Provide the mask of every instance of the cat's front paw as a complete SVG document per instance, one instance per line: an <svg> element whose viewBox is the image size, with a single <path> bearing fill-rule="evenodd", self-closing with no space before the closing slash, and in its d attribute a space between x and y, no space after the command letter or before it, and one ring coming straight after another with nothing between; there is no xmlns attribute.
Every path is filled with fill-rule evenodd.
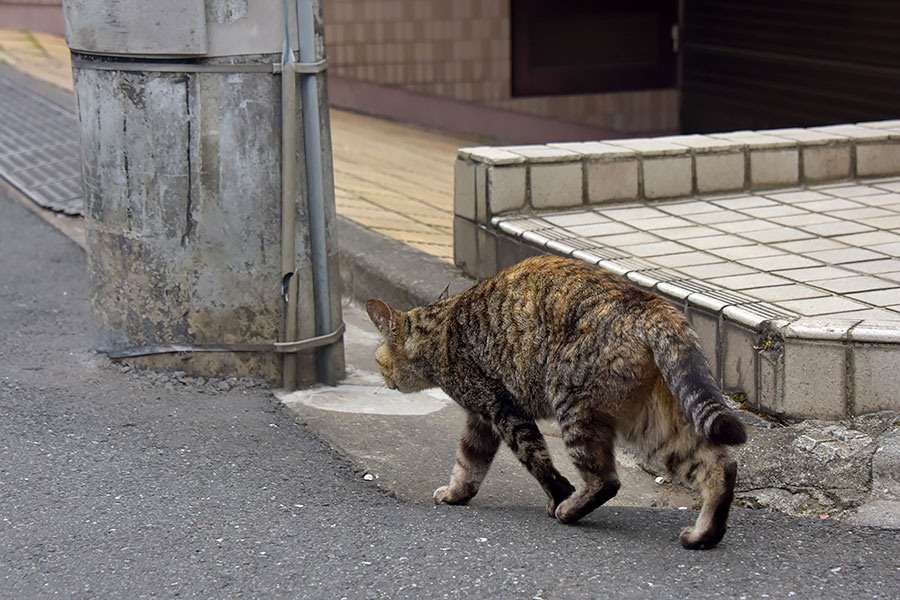
<svg viewBox="0 0 900 600"><path fill-rule="evenodd" d="M443 486L435 490L433 497L434 503L437 505L444 503L453 505L464 504L471 498L462 495L455 491L449 486Z"/></svg>
<svg viewBox="0 0 900 600"><path fill-rule="evenodd" d="M548 516L552 518L557 518L557 510L560 504L568 498L575 492L576 488L567 480L564 477L560 476L560 480L558 481L552 497L548 500L547 509Z"/></svg>

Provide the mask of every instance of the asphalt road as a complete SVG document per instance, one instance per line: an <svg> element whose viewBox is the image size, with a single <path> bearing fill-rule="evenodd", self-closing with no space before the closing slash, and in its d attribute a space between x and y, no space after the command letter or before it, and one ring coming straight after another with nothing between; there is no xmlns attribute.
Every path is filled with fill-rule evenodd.
<svg viewBox="0 0 900 600"><path fill-rule="evenodd" d="M290 416L264 388L127 372L90 350L89 309L84 254L77 246L10 198L15 193L0 182L0 544L0 595L4 598L275 598L700 598L900 598L900 533L845 526L832 520L804 519L748 510L735 510L729 532L718 549L702 552L684 551L677 542L680 529L694 521L695 512L632 508L600 509L577 526L564 526L544 516L544 506L516 505L500 508L435 507L399 501L370 482Z"/></svg>

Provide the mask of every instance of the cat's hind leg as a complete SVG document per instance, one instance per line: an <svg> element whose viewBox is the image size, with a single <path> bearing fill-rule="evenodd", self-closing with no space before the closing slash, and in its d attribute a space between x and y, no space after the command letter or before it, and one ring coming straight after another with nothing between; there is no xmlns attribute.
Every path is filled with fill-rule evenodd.
<svg viewBox="0 0 900 600"><path fill-rule="evenodd" d="M730 508L734 495L737 467L736 462L724 447L703 443L692 457L679 463L672 473L700 490L703 500L702 508L695 525L685 528L680 535L680 544L687 549L706 549L714 547L724 536Z"/></svg>
<svg viewBox="0 0 900 600"><path fill-rule="evenodd" d="M464 504L474 497L487 473L500 443L500 439L494 430L490 420L474 412L468 411L466 427L458 445L456 460L449 485L443 486L434 491L433 497L435 504Z"/></svg>
<svg viewBox="0 0 900 600"><path fill-rule="evenodd" d="M694 525L683 530L680 537L681 545L687 549L704 549L714 547L724 536L730 507L734 494L737 466L726 447L698 437L680 405L660 377L647 401L638 405L638 409L629 420L631 427L624 428L619 433L651 462L665 469L672 479L701 492L703 503L701 511Z"/></svg>
<svg viewBox="0 0 900 600"><path fill-rule="evenodd" d="M591 512L615 496L620 488L620 483L616 470L614 454L615 426L611 419L598 414L592 418L584 416L574 419L561 419L561 427L564 441L568 452L584 481L583 486L557 507L555 514L556 518L565 523L573 523Z"/></svg>

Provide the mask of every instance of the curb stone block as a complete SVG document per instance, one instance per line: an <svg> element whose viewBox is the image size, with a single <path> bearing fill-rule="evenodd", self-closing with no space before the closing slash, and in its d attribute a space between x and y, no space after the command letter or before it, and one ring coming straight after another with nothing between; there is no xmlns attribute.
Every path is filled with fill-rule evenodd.
<svg viewBox="0 0 900 600"><path fill-rule="evenodd" d="M487 210L489 218L500 213L524 209L526 201L526 168L522 166L493 166L488 168L487 176L488 202Z"/></svg>
<svg viewBox="0 0 900 600"><path fill-rule="evenodd" d="M534 164L530 166L531 206L536 210L579 206L583 204L582 165L579 161L572 163L544 164Z"/></svg>
<svg viewBox="0 0 900 600"><path fill-rule="evenodd" d="M750 153L750 189L757 189L796 186L799 182L799 154L796 148L784 149L762 150L752 149Z"/></svg>
<svg viewBox="0 0 900 600"><path fill-rule="evenodd" d="M638 196L638 163L636 158L631 157L626 159L605 161L589 160L585 166L587 177L587 203L592 204L602 204L608 202L622 200L636 200Z"/></svg>
<svg viewBox="0 0 900 600"><path fill-rule="evenodd" d="M692 191L691 158L687 156L677 156L671 157L667 156L658 158L654 157L642 159L642 165L644 188L644 195L647 199L670 197L678 197L690 195Z"/></svg>
<svg viewBox="0 0 900 600"><path fill-rule="evenodd" d="M856 149L857 157L857 175L861 177L890 175L900 172L900 143L891 143L870 143L858 144Z"/></svg>
<svg viewBox="0 0 900 600"><path fill-rule="evenodd" d="M893 409L896 405L896 397L900 390L900 350L894 345L880 344L854 344L853 349L853 378L854 392L853 411L855 415Z"/></svg>
<svg viewBox="0 0 900 600"><path fill-rule="evenodd" d="M454 211L455 215L474 221L476 219L475 196L475 165L462 159L456 159L454 166Z"/></svg>
<svg viewBox="0 0 900 600"><path fill-rule="evenodd" d="M726 390L743 392L746 396L751 405L757 405L759 396L757 389L757 353L754 348L758 336L755 332L725 320L723 339L723 372L722 376L723 386Z"/></svg>
<svg viewBox="0 0 900 600"><path fill-rule="evenodd" d="M702 193L716 193L743 190L745 181L745 162L743 153L733 153L717 152L713 153L696 154L694 158L697 192Z"/></svg>
<svg viewBox="0 0 900 600"><path fill-rule="evenodd" d="M804 418L838 419L846 416L846 349L841 343L820 343L786 338L784 356L784 394L783 407L786 414Z"/></svg>
<svg viewBox="0 0 900 600"><path fill-rule="evenodd" d="M802 180L807 183L817 183L847 179L852 175L851 144L834 144L832 145L801 147L801 154L803 166Z"/></svg>

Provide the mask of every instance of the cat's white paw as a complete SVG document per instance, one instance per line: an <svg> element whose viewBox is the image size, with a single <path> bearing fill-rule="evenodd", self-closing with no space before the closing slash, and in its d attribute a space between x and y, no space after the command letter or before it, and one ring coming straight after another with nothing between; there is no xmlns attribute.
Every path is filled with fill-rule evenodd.
<svg viewBox="0 0 900 600"><path fill-rule="evenodd" d="M433 499L435 504L438 505L447 501L447 499L449 496L449 486L443 486L436 489L433 494Z"/></svg>
<svg viewBox="0 0 900 600"><path fill-rule="evenodd" d="M433 494L433 499L436 505L444 503L454 505L465 504L470 500L473 494L466 494L458 489L454 489L451 485L439 487Z"/></svg>

